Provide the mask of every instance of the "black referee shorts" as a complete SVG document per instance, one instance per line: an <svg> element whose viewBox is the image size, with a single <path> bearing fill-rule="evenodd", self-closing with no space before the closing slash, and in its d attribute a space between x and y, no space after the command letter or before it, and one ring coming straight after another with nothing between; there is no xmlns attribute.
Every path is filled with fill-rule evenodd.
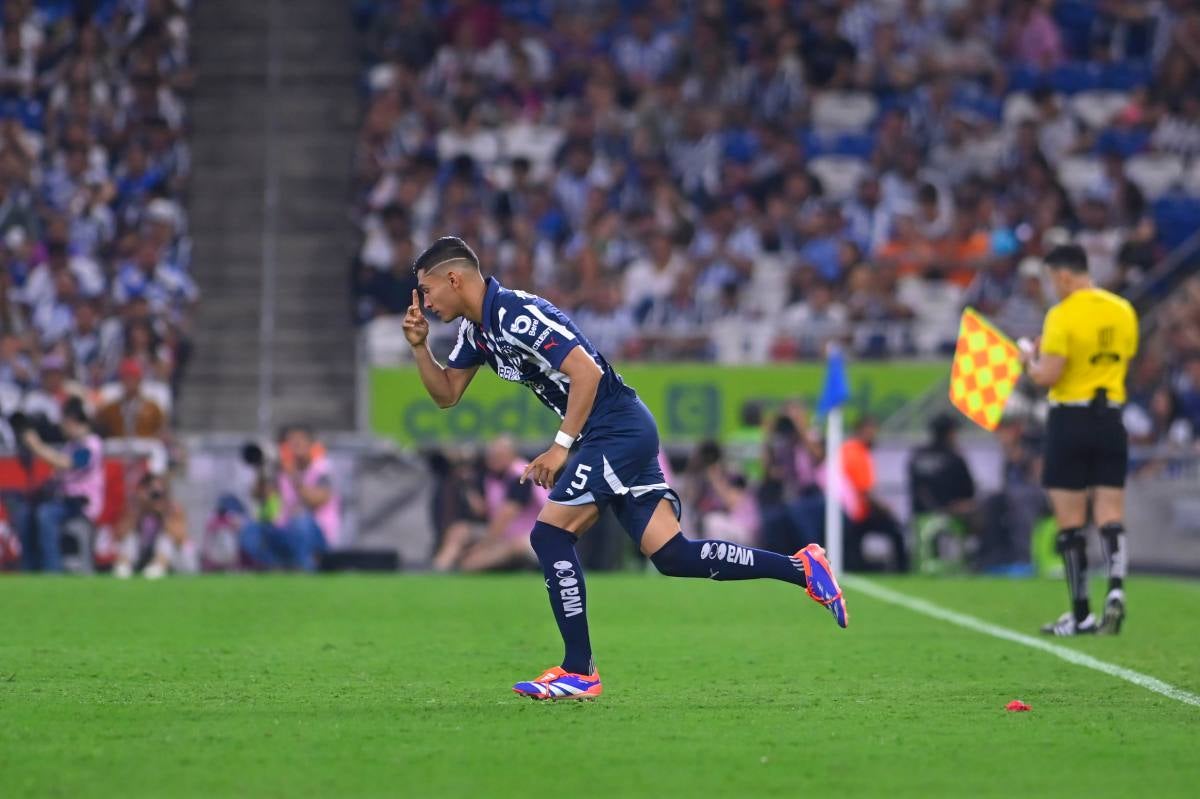
<svg viewBox="0 0 1200 799"><path fill-rule="evenodd" d="M1094 487L1124 488L1128 461L1128 442L1120 408L1111 407L1069 406L1058 406L1050 408L1045 439L1042 485L1048 489L1075 490L1079 491Z"/></svg>

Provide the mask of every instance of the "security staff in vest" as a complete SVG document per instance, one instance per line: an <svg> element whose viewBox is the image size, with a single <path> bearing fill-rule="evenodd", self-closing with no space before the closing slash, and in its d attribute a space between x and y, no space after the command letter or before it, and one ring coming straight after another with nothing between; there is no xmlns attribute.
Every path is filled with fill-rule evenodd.
<svg viewBox="0 0 1200 799"><path fill-rule="evenodd" d="M1126 398L1125 382L1128 365L1138 348L1138 320L1132 305L1119 296L1094 286L1088 272L1087 257L1082 247L1073 244L1056 247L1044 258L1059 302L1047 312L1040 342L1021 341L1022 361L1034 383L1049 388L1050 409L1045 439L1043 485L1048 492L1058 524L1057 547L1063 559L1073 609L1042 628L1043 633L1062 636L1100 632L1118 633L1125 614L1123 583L1128 567L1123 515L1128 449L1121 408ZM1108 568L1109 584L1102 623L1091 614L1088 599L1085 527L1091 499L1091 517L1099 529Z"/></svg>

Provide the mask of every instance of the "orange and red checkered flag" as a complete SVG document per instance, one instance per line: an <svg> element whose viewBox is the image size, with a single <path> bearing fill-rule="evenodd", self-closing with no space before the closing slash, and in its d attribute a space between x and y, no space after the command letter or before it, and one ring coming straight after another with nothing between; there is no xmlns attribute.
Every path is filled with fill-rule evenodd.
<svg viewBox="0 0 1200 799"><path fill-rule="evenodd" d="M984 317L972 308L966 308L962 315L951 377L949 394L952 404L967 417L989 431L994 430L1000 422L1006 403L1021 373L1018 347Z"/></svg>

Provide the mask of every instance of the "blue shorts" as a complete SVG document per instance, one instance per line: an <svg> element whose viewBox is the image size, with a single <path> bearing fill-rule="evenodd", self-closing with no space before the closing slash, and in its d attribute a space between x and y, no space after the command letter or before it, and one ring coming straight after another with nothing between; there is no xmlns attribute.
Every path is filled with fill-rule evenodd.
<svg viewBox="0 0 1200 799"><path fill-rule="evenodd" d="M590 423L549 495L550 501L564 505L594 504L601 510L610 506L629 535L639 544L644 531L661 499L666 498L673 504L676 518L680 518L681 506L678 496L667 484L659 463L659 441L656 423L649 410L639 398L633 396L604 411L602 416Z"/></svg>

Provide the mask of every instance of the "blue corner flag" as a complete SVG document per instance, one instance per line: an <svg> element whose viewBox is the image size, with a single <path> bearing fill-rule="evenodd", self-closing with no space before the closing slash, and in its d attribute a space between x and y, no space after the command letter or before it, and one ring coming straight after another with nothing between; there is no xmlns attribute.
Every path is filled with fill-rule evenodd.
<svg viewBox="0 0 1200 799"><path fill-rule="evenodd" d="M831 348L827 362L824 382L817 409L820 414L824 415L833 409L846 403L850 398L850 386L844 358L839 348Z"/></svg>

